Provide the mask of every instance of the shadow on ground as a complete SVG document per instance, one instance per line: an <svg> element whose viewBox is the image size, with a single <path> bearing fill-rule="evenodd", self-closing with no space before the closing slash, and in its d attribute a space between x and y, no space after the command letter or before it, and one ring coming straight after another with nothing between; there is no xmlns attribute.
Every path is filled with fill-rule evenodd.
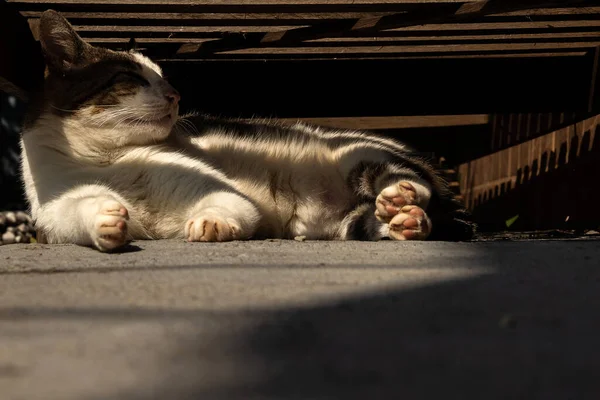
<svg viewBox="0 0 600 400"><path fill-rule="evenodd" d="M597 263L597 242L573 242L569 246L537 243L521 247L509 243L490 246L484 258L465 259L461 267L482 272L435 283L353 295L315 305L277 309L230 311L183 310L167 311L156 309L129 308L124 310L88 309L20 310L8 319L87 320L159 321L168 328L184 320L187 329L170 332L167 336L174 349L156 367L160 370L134 389L116 392L101 398L148 399L437 399L441 398L474 399L597 399L600 392L600 365L599 350L600 270Z"/></svg>

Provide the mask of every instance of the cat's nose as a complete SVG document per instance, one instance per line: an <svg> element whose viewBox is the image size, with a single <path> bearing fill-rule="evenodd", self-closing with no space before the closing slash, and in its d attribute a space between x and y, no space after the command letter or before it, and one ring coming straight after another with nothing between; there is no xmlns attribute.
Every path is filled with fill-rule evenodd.
<svg viewBox="0 0 600 400"><path fill-rule="evenodd" d="M165 98L172 104L177 104L181 98L180 94L177 90L173 88L169 88L167 92L165 94Z"/></svg>

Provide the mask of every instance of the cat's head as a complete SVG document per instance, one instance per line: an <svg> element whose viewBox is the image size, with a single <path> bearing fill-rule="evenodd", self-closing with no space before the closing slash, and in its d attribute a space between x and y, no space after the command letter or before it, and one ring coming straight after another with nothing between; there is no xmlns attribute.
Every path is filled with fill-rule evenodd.
<svg viewBox="0 0 600 400"><path fill-rule="evenodd" d="M163 78L161 68L140 53L115 51L93 46L83 40L64 17L51 9L42 14L39 27L39 36L47 67L46 84L44 92L45 99L49 106L48 111L66 118L80 126L89 129L81 129L81 135L90 135L84 139L89 143L124 145L152 143L167 137L176 121L179 108L179 93Z"/></svg>

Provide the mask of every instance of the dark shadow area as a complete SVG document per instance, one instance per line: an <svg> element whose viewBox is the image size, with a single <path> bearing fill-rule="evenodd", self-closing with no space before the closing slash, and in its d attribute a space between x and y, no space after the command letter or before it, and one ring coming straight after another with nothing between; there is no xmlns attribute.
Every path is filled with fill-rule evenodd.
<svg viewBox="0 0 600 400"><path fill-rule="evenodd" d="M246 399L281 400L294 399L524 399L531 400L596 399L600 393L600 342L597 334L600 323L600 270L597 265L598 243L537 243L525 244L519 243L493 243L459 258L450 251L448 265L434 265L439 268L465 268L470 273L450 279L436 279L433 283L359 293L302 307L247 309L232 311L212 311L204 309L105 308L7 309L0 312L0 319L4 322L39 319L53 322L78 321L87 324L109 321L118 324L149 322L170 326L183 320L188 330L173 331L164 346L177 345L158 367L160 374L147 377L144 370L138 371L142 384L126 392L112 393L110 388L90 387L90 391L108 394L86 398L137 399L162 398L228 400ZM117 357L139 357L125 344L145 338L123 337L117 342L124 346Z"/></svg>
<svg viewBox="0 0 600 400"><path fill-rule="evenodd" d="M20 96L25 96L30 92L39 88L42 84L44 65L39 43L35 41L26 20L8 3L0 0L0 194L0 211L7 210L24 210L26 206L19 173L20 151L18 143L21 130L21 126L27 107L26 99L20 98L13 93L8 93L8 84L13 91L15 85Z"/></svg>
<svg viewBox="0 0 600 400"><path fill-rule="evenodd" d="M375 131L378 135L399 140L411 147L423 152L433 153L438 156L443 156L449 165L458 165L489 154L489 140L490 128L486 125L473 125L471 126L452 126L440 128L414 128L381 130Z"/></svg>
<svg viewBox="0 0 600 400"><path fill-rule="evenodd" d="M181 63L165 62L161 65L169 80L182 93L182 112L194 110L234 117L330 117L471 114L535 112L543 113L585 110L590 78L579 71L590 69L590 59L586 57L527 58L466 59L412 60L342 60L318 61L277 61L257 62L253 61ZM454 137L466 147L472 146L460 137ZM560 71L567 79L556 79L556 71ZM485 75L479 76L472 71L485 71Z"/></svg>
<svg viewBox="0 0 600 400"><path fill-rule="evenodd" d="M20 125L25 111L25 104L14 96L6 94L0 90L0 190L2 194L0 196L0 211L9 210L22 210L26 209L26 204L24 192L20 175L20 153L19 142L21 129Z"/></svg>

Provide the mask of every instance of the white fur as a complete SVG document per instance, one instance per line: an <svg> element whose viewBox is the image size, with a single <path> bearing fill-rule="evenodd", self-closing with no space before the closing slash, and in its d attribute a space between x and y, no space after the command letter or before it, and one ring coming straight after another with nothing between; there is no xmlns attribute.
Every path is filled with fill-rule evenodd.
<svg viewBox="0 0 600 400"><path fill-rule="evenodd" d="M213 215L218 207L222 216L236 226L239 238L248 238L253 234L259 217L256 208L238 192L225 175L197 159L191 158L156 143L161 142L170 134L178 108L167 103L162 93L164 87L157 70L145 63L144 75L151 83L150 87L129 98L124 99L118 107L112 107L98 114L89 108L63 118L58 117L49 112L44 113L32 127L23 132L21 143L22 153L22 172L26 193L36 225L50 243L74 243L94 246L100 250L110 250L132 239L146 239L184 236L185 222L208 213ZM174 117L160 124L152 121L157 117L169 113ZM110 231L121 222L125 222L126 228L122 231ZM129 219L118 214L121 207L127 210ZM125 121L123 115L132 116L132 121Z"/></svg>
<svg viewBox="0 0 600 400"><path fill-rule="evenodd" d="M346 211L352 206L353 196L346 182L347 174L357 162L383 160L387 157L386 148L402 148L393 142L353 132L326 132L303 125L294 127L307 137L303 142L274 143L268 139L239 139L220 131L208 132L197 138L184 135L174 125L179 107L166 101L165 92L171 89L163 79L161 69L144 56L134 54L150 84L116 106L85 108L63 118L46 111L22 136L22 170L26 193L36 225L50 243L74 243L93 246L102 251L112 250L133 239L181 238L193 241L247 239L256 234L273 237L291 237L304 234L308 239L338 239L344 237ZM428 200L431 189L415 176L414 185L419 196ZM388 224L382 224L380 231L383 238L389 234Z"/></svg>

